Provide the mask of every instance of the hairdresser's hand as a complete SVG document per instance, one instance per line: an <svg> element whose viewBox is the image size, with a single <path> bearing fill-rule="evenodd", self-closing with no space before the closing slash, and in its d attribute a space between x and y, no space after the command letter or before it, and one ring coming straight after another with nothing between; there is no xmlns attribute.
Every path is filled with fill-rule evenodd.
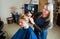
<svg viewBox="0 0 60 39"><path fill-rule="evenodd" d="M34 25L35 23L33 19L34 18L29 18L30 22Z"/></svg>

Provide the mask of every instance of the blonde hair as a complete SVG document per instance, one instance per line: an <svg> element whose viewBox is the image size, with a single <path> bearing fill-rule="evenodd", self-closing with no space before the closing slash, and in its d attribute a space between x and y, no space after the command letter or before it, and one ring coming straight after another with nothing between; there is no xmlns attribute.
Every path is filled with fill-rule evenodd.
<svg viewBox="0 0 60 39"><path fill-rule="evenodd" d="M28 17L24 14L20 14L19 20L22 19L23 19L28 22Z"/></svg>
<svg viewBox="0 0 60 39"><path fill-rule="evenodd" d="M21 21L25 21L26 22L24 19L20 18L19 21L20 22Z"/></svg>
<svg viewBox="0 0 60 39"><path fill-rule="evenodd" d="M19 18L26 19L24 18L28 18L25 14L21 14Z"/></svg>

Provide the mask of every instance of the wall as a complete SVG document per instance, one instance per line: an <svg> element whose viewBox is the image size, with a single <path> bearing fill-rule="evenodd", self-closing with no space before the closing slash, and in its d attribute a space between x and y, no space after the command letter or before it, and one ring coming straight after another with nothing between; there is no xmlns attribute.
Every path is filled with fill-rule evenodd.
<svg viewBox="0 0 60 39"><path fill-rule="evenodd" d="M22 13L24 11L20 8L25 5L23 4L26 3L28 4L30 1L31 0L27 1L29 0L7 0L3 1L5 0L0 0L0 16L2 20L2 22L3 20L6 25L7 23L7 22L6 18L11 16L10 13L9 8L12 6L17 6L18 8L17 12L18 11L20 13Z"/></svg>
<svg viewBox="0 0 60 39"><path fill-rule="evenodd" d="M1 16L1 0L0 2L0 18Z"/></svg>
<svg viewBox="0 0 60 39"><path fill-rule="evenodd" d="M53 11L54 7L53 9L54 1L53 0L49 0L47 1L51 4L48 5L48 8L50 12L50 24L51 22L50 27L51 25L50 30L53 26Z"/></svg>
<svg viewBox="0 0 60 39"><path fill-rule="evenodd" d="M60 0L58 0L59 1L60 3Z"/></svg>
<svg viewBox="0 0 60 39"><path fill-rule="evenodd" d="M39 0L32 0L32 2L30 3L35 4L39 4Z"/></svg>
<svg viewBox="0 0 60 39"><path fill-rule="evenodd" d="M43 7L45 4L46 2L47 4L48 0L39 0L39 4L38 8L39 12L42 12Z"/></svg>
<svg viewBox="0 0 60 39"><path fill-rule="evenodd" d="M17 11L20 13L18 14L23 13L24 10L23 10L20 8L24 6L24 4L29 4L30 0L7 0L3 1L5 0L0 0L0 16L2 20L2 22L3 20L6 25L7 23L7 18L10 17L11 17L10 11L9 10L11 9L8 9L12 6L15 6L19 9ZM38 1L40 0L35 1L37 0L32 0L32 4L38 4Z"/></svg>

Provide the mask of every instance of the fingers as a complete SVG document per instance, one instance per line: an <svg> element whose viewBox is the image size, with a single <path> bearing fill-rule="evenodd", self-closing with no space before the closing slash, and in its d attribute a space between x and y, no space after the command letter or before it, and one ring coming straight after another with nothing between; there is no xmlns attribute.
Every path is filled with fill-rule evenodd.
<svg viewBox="0 0 60 39"><path fill-rule="evenodd" d="M35 23L33 19L34 18L31 18L29 19L32 24L36 24Z"/></svg>

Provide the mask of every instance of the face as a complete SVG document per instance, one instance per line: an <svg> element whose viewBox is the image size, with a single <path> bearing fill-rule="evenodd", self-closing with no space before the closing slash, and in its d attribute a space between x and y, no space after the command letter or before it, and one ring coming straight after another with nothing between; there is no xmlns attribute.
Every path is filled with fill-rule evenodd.
<svg viewBox="0 0 60 39"><path fill-rule="evenodd" d="M29 17L33 16L32 15L31 12L28 12L27 15Z"/></svg>
<svg viewBox="0 0 60 39"><path fill-rule="evenodd" d="M45 9L43 9L43 11L42 15L44 18L48 16L49 15L49 11Z"/></svg>
<svg viewBox="0 0 60 39"><path fill-rule="evenodd" d="M22 20L20 20L19 23L20 27L25 27L27 25L26 21Z"/></svg>

